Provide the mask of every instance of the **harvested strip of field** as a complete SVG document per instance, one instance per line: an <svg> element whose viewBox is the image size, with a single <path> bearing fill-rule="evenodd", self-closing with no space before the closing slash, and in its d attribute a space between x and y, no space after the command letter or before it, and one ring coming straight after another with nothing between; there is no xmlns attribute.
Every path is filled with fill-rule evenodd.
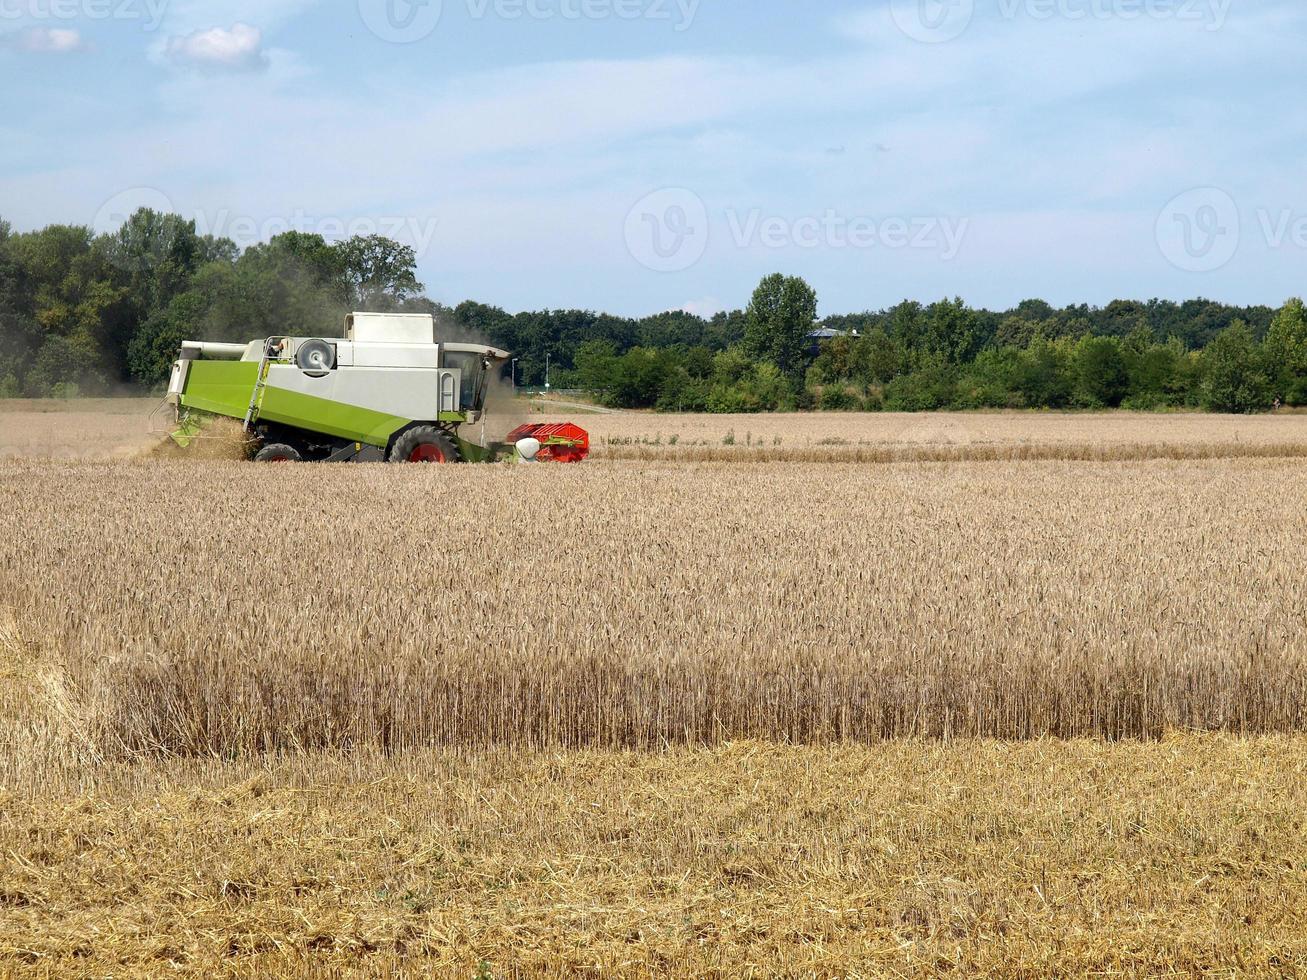
<svg viewBox="0 0 1307 980"><path fill-rule="evenodd" d="M752 737L806 743L908 736L1155 737L1170 728L1263 733L1307 731L1307 565L1301 561L1303 462L1242 460L1217 462L952 464L870 467L611 465L572 467L252 467L246 464L11 464L0 468L0 508L24 533L0 538L0 590L37 658L64 666L68 685L104 754L120 751L233 755L274 749L501 745L636 748Z"/></svg>
<svg viewBox="0 0 1307 980"><path fill-rule="evenodd" d="M1295 975L1307 970L1307 833L1307 743L1301 738L1172 737L1157 743L896 743L816 749L743 743L712 750L641 754L573 753L417 754L390 761L364 753L339 761L306 757L260 765L193 763L80 774L85 787L0 799L0 852L7 856L0 896L0 973L22 968L45 975L153 975L176 971L247 977L355 971L374 976L428 972L452 976L848 976Z"/></svg>
<svg viewBox="0 0 1307 980"><path fill-rule="evenodd" d="M628 411L575 417L592 435L595 458L646 460L844 462L1052 459L1087 460L1300 457L1307 453L1307 412L1255 417L1195 414L989 412L916 414L858 413L723 415L658 415ZM120 457L157 444L172 418L167 410L150 419L160 402L152 399L104 399L73 401L0 401L0 458L85 459ZM524 400L497 403L487 430L491 438L501 438L519 421L568 421L568 408L547 403L547 413Z"/></svg>
<svg viewBox="0 0 1307 980"><path fill-rule="evenodd" d="M662 445L610 443L602 448L595 458L611 460L705 463L711 462L884 464L889 463L1059 461L1109 462L1160 460L1264 459L1307 459L1307 442L1278 444L1268 443L1088 443L932 445L850 446L834 440L802 447L754 443L743 445Z"/></svg>
<svg viewBox="0 0 1307 980"><path fill-rule="evenodd" d="M154 445L165 431L172 416L162 412L152 420L151 413L161 405L161 399L122 399L54 400L0 400L0 460L17 458L78 459L128 457Z"/></svg>
<svg viewBox="0 0 1307 980"><path fill-rule="evenodd" d="M623 453L636 448L653 453L692 449L728 450L746 456L770 450L798 453L814 450L813 458L829 458L847 450L881 451L938 448L964 450L1069 446L1094 447L1106 455L1125 446L1307 447L1307 414L1278 413L1270 416L1237 416L1196 414L1010 412L906 414L880 413L761 414L755 415L660 415L633 413L585 418L584 425L591 433L599 454Z"/></svg>

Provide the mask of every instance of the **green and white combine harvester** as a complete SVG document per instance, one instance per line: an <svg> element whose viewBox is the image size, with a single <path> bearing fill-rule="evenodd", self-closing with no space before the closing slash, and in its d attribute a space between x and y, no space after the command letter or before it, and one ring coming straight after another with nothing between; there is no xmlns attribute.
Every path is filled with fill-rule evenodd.
<svg viewBox="0 0 1307 980"><path fill-rule="evenodd" d="M501 442L487 440L487 397L512 355L480 344L437 343L434 318L429 315L353 313L346 318L344 338L274 337L243 345L185 342L171 373L168 400L176 409L178 428L172 439L185 448L216 416L239 420L257 449L253 459L262 462L406 462L425 463L490 462L501 460L579 462L589 454L589 436L572 424L519 426Z"/></svg>

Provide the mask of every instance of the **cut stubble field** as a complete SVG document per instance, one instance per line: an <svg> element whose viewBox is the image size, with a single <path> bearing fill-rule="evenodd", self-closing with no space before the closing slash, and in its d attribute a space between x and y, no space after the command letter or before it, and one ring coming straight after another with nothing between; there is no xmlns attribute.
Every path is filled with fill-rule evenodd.
<svg viewBox="0 0 1307 980"><path fill-rule="evenodd" d="M659 439L648 415L585 418L600 441L594 462L578 467L260 467L235 462L19 452L0 468L0 810L0 971L136 975L175 970L243 975L434 970L459 975L819 975L1292 972L1307 971L1300 893L1307 870L1301 776L1307 765L1307 572L1301 560L1307 417L1228 418L998 415L994 416L671 418ZM815 454L870 448L985 448L981 456L846 459ZM25 408L59 434L76 428L78 413ZM711 438L731 462L694 461ZM27 423L0 407L0 436ZM787 463L776 440L811 455Z"/></svg>
<svg viewBox="0 0 1307 980"><path fill-rule="evenodd" d="M1102 447L1161 446L1177 449L1193 446L1263 447L1307 444L1307 414L1285 412L1266 416L1241 416L1188 413L1078 413L995 411L915 414L889 413L831 413L739 415L618 413L585 417L585 425L601 446L710 447L806 450L847 447L911 448L916 447L1045 447L1091 445Z"/></svg>
<svg viewBox="0 0 1307 980"><path fill-rule="evenodd" d="M1307 970L1307 847L1304 843L1307 741L1297 737L1249 740L1187 736L1150 743L917 741L819 747L748 743L647 753L422 751L384 758L370 752L241 761L191 760L100 769L63 793L0 800L0 847L7 864L0 913L0 970L55 976L536 976L789 977L1020 976L1293 976Z"/></svg>

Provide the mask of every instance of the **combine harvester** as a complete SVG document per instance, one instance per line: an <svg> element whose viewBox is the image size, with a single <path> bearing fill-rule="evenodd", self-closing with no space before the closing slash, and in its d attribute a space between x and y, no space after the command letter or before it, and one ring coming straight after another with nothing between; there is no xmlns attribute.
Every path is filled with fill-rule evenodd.
<svg viewBox="0 0 1307 980"><path fill-rule="evenodd" d="M573 424L519 426L501 443L487 440L487 396L510 353L478 345L437 343L432 315L354 313L346 317L344 339L276 337L243 345L185 342L172 371L167 400L175 407L179 427L172 439L185 448L215 416L239 420L258 449L253 459L262 462L394 462L435 463L514 461L581 462L589 453L588 433Z"/></svg>

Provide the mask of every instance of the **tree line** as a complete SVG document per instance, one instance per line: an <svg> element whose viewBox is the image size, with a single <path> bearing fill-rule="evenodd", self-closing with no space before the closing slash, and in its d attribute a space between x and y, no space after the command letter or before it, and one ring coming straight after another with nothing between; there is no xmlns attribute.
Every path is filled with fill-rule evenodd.
<svg viewBox="0 0 1307 980"><path fill-rule="evenodd" d="M377 235L330 243L318 235L292 231L243 250L227 239L198 235L193 221L142 209L111 234L63 224L18 234L0 219L0 397L44 397L159 388L183 339L240 342L276 334L334 336L350 310L431 312L447 337L475 339L515 352L515 380L525 386L552 385L587 390L611 406L679 411L739 412L800 409L921 411L948 408L1184 408L1244 412L1307 403L1307 312L1296 298L1281 307L1237 307L1201 299L1180 303L1162 300L1058 307L1033 299L1001 312L970 308L959 299L901 303L889 309L817 318L817 295L803 280L776 274L763 279L747 307L706 318L679 311L632 319L578 309L512 313L470 300L450 309L424 297L412 249Z"/></svg>
<svg viewBox="0 0 1307 980"><path fill-rule="evenodd" d="M1236 307L1200 299L1183 303L1118 301L1101 308L1084 305L1056 309L1037 299L1003 312L971 309L959 298L925 305L909 300L883 311L816 319L817 295L803 280L776 274L763 279L747 308L705 319L676 311L634 321L578 311L511 314L469 301L449 312L453 321L509 349L525 352L522 376L530 384L541 383L545 351L557 368L552 383L587 390L611 406L669 411L746 412L814 409L916 411L989 408L1190 409L1240 413L1307 404L1307 311L1297 298L1277 310L1264 306Z"/></svg>
<svg viewBox="0 0 1307 980"><path fill-rule="evenodd" d="M19 234L0 219L0 397L55 397L157 388L165 381L183 340L238 342L275 335L338 334L347 311L426 307L412 249L380 236L360 236L329 245L321 236L292 231L242 251L229 239L198 235L194 221L142 208L114 232L96 235L88 226L57 225Z"/></svg>

